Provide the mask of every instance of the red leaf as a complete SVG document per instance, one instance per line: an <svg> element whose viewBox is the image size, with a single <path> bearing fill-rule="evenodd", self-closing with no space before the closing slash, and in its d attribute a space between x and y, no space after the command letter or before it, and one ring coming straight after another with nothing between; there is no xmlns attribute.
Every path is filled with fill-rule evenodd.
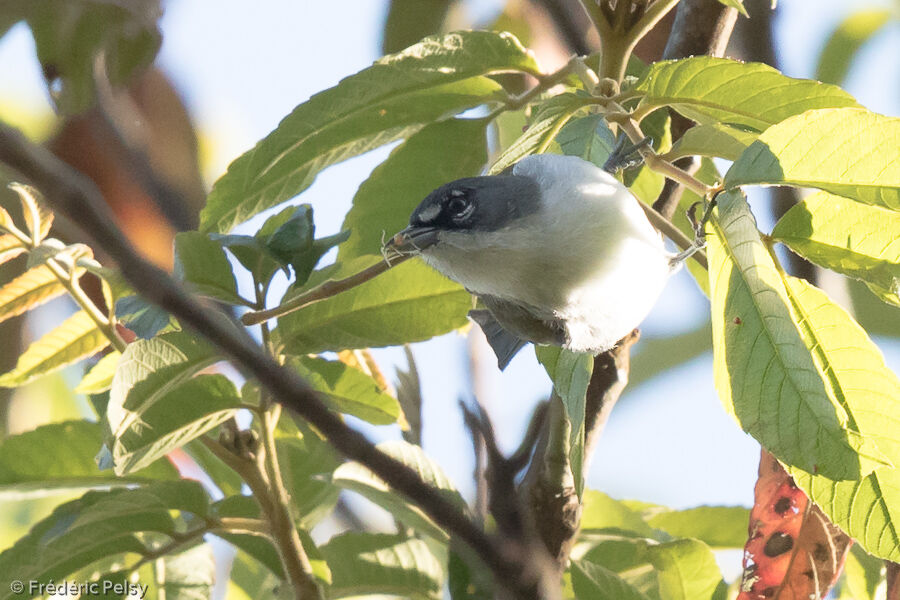
<svg viewBox="0 0 900 600"><path fill-rule="evenodd" d="M813 504L771 454L764 450L761 454L758 479L755 489L755 503L750 515L749 534L744 553L744 570L740 593L737 600L806 600L823 598L839 576L852 540L829 521L819 508Z"/></svg>

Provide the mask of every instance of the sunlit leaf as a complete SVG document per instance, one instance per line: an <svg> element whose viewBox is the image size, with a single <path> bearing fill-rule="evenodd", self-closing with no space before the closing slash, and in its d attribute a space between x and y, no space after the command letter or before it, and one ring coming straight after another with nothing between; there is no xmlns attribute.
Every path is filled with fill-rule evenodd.
<svg viewBox="0 0 900 600"><path fill-rule="evenodd" d="M838 354L819 345L833 335L856 335L849 324L833 333L822 330L833 322L814 327L798 309L797 301L760 239L753 216L740 192L720 194L718 213L712 220L708 249L713 325L715 383L724 406L736 417L743 428L783 461L811 472L817 471L839 479L859 477L895 460L900 463L900 455L874 439L893 438L885 423L870 422L868 411L875 399L858 390L860 377L873 377L874 391L890 381L879 366L870 364L872 352L852 348Z"/></svg>
<svg viewBox="0 0 900 600"><path fill-rule="evenodd" d="M512 35L481 31L467 31L429 38L399 53L381 58L373 66L345 79L336 86L318 94L296 108L258 145L231 164L226 174L215 184L201 217L201 230L225 232L264 209L277 205L303 191L323 168L413 133L426 124L485 102L502 99L505 94L497 83L483 75L500 71L539 72L533 57Z"/></svg>
<svg viewBox="0 0 900 600"><path fill-rule="evenodd" d="M590 599L595 600L651 600L650 596L646 595L638 589L623 579L616 572L597 564L586 561L572 561L571 572L573 585L576 597L580 600Z"/></svg>
<svg viewBox="0 0 900 600"><path fill-rule="evenodd" d="M648 545L647 550L649 560L658 573L660 597L666 600L725 600L726 587L712 551L707 545L700 541L692 539L682 539L655 545Z"/></svg>
<svg viewBox="0 0 900 600"><path fill-rule="evenodd" d="M109 345L109 341L102 331L86 312L79 311L67 319L60 325L29 346L27 350L20 356L14 369L0 376L0 387L16 387L62 368L81 359L92 355Z"/></svg>
<svg viewBox="0 0 900 600"><path fill-rule="evenodd" d="M749 518L749 511L743 507L719 506L702 506L681 510L659 509L649 511L643 515L650 527L664 531L674 537L693 538L717 548L742 548L746 540Z"/></svg>
<svg viewBox="0 0 900 600"><path fill-rule="evenodd" d="M846 108L810 111L782 122L768 129L741 156L726 173L725 184L731 186L754 184L790 185L817 188L866 203L900 211L900 118L884 116L861 109Z"/></svg>
<svg viewBox="0 0 900 600"><path fill-rule="evenodd" d="M825 192L818 192L792 207L778 222L772 233L772 237L786 244L794 251L808 260L845 275L862 280L878 289L896 305L900 306L900 219L900 213L875 206L869 206Z"/></svg>
<svg viewBox="0 0 900 600"><path fill-rule="evenodd" d="M589 489L584 491L583 498L583 511L581 521L581 531L612 532L649 538L654 536L653 529L647 524L640 514L632 510L622 502L618 501L599 491Z"/></svg>
<svg viewBox="0 0 900 600"><path fill-rule="evenodd" d="M720 3L727 7L734 8L743 16L749 18L747 11L743 4L743 0L719 0Z"/></svg>
<svg viewBox="0 0 900 600"><path fill-rule="evenodd" d="M636 90L644 93L638 112L639 117L663 105L669 105L687 117L703 124L722 122L764 131L770 126L811 109L858 106L853 97L837 87L810 80L793 79L762 63L744 63L728 59L700 56L672 61L663 61L653 64L636 86Z"/></svg>
<svg viewBox="0 0 900 600"><path fill-rule="evenodd" d="M824 82L836 84L842 84L860 47L886 24L890 19L891 11L887 9L865 9L849 14L830 35L819 57L815 78Z"/></svg>
<svg viewBox="0 0 900 600"><path fill-rule="evenodd" d="M22 314L29 310L65 293L67 289L47 266L39 266L28 270L0 288L0 321Z"/></svg>
<svg viewBox="0 0 900 600"><path fill-rule="evenodd" d="M96 394L106 391L110 388L112 381L121 353L114 350L102 358L88 371L74 390L76 393L87 394Z"/></svg>

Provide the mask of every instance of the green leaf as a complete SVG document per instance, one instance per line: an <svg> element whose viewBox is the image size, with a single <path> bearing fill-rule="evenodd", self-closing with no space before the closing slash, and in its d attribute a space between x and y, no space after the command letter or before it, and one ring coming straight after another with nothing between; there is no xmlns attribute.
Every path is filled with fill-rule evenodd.
<svg viewBox="0 0 900 600"><path fill-rule="evenodd" d="M602 168L615 146L617 140L601 114L593 114L582 117L574 118L567 122L556 137L564 155L577 156Z"/></svg>
<svg viewBox="0 0 900 600"><path fill-rule="evenodd" d="M876 600L879 587L884 587L884 580L883 571L885 566L884 562L866 553L857 545L853 545L846 557L838 600Z"/></svg>
<svg viewBox="0 0 900 600"><path fill-rule="evenodd" d="M654 531L645 521L640 514L632 510L623 503L614 499L599 491L589 489L584 491L583 498L583 511L581 521L581 531L586 532L615 532L628 535L650 538L654 537Z"/></svg>
<svg viewBox="0 0 900 600"><path fill-rule="evenodd" d="M263 210L277 205L301 192L311 184L318 172L328 166L411 134L426 124L479 104L503 98L502 87L483 75L501 71L520 71L537 74L539 70L532 55L511 35L484 31L469 31L428 38L402 52L379 59L373 66L343 80L336 86L318 94L296 108L257 146L232 163L225 175L217 181L201 214L201 230L225 232Z"/></svg>
<svg viewBox="0 0 900 600"><path fill-rule="evenodd" d="M442 24L455 0L391 0L387 18L385 23L382 42L382 52L386 54L396 52L413 44L426 36L441 30Z"/></svg>
<svg viewBox="0 0 900 600"><path fill-rule="evenodd" d="M20 255L26 251L25 247L19 239L10 234L2 234L0 237L0 265L5 263ZM0 217L1 219L6 211L0 208Z"/></svg>
<svg viewBox="0 0 900 600"><path fill-rule="evenodd" d="M296 436L279 438L276 443L283 480L291 498L298 524L301 528L310 529L331 513L337 501L340 490L330 480L332 474L341 462L332 447L314 432L309 430L302 434L302 438Z"/></svg>
<svg viewBox="0 0 900 600"><path fill-rule="evenodd" d="M660 597L665 600L724 600L726 595L726 587L714 556L709 547L701 541L690 539L683 539L656 545L648 545L647 550L650 561L658 572Z"/></svg>
<svg viewBox="0 0 900 600"><path fill-rule="evenodd" d="M338 260L344 260L361 255L379 253L385 240L408 224L410 214L430 192L441 185L460 178L478 175L487 160L486 120L481 119L450 119L427 126L411 136L393 151L386 161L374 169L369 177L360 187L353 200L353 204L344 221L342 229L351 231L349 239L339 247Z"/></svg>
<svg viewBox="0 0 900 600"><path fill-rule="evenodd" d="M792 207L778 222L772 233L773 238L786 244L794 251L808 260L835 271L864 281L877 289L895 305L900 304L900 213L875 206L868 206L825 192L818 192Z"/></svg>
<svg viewBox="0 0 900 600"><path fill-rule="evenodd" d="M29 310L65 293L66 288L48 267L42 265L30 269L4 285L0 290L0 322L24 313Z"/></svg>
<svg viewBox="0 0 900 600"><path fill-rule="evenodd" d="M577 494L581 495L584 483L583 464L584 457L585 415L586 394L593 370L593 356L589 353L578 353L553 346L535 346L535 352L539 361L544 367L553 382L555 392L562 401L570 427L569 456Z"/></svg>
<svg viewBox="0 0 900 600"><path fill-rule="evenodd" d="M115 483L113 472L108 470L100 472L93 458L102 442L102 430L100 424L83 421L70 421L42 426L30 431L8 437L0 445L0 498L27 497L32 494L45 494L49 491L105 486ZM143 471L140 477L129 477L120 483L131 483L159 479L178 479L178 473L168 461L158 461Z"/></svg>
<svg viewBox="0 0 900 600"><path fill-rule="evenodd" d="M743 4L743 0L717 0L722 4L727 7L734 8L743 16L749 18L747 11Z"/></svg>
<svg viewBox="0 0 900 600"><path fill-rule="evenodd" d="M284 574L281 560L277 551L268 537L246 534L228 534L217 532L217 536L222 538L258 561L279 578L284 580ZM251 496L238 495L227 497L211 505L211 513L217 518L243 518L258 519L261 515L259 503Z"/></svg>
<svg viewBox="0 0 900 600"><path fill-rule="evenodd" d="M14 369L0 376L0 387L17 387L60 369L83 358L93 355L109 345L109 341L85 311L79 311L67 319L60 325L29 346L27 350L20 356Z"/></svg>
<svg viewBox="0 0 900 600"><path fill-rule="evenodd" d="M810 111L784 121L768 129L741 156L726 173L725 184L729 187L751 184L788 185L817 188L866 203L900 211L900 118L888 117L860 109L845 108Z"/></svg>
<svg viewBox="0 0 900 600"><path fill-rule="evenodd" d="M0 555L0 599L5 600L21 597L10 590L10 579L47 582L52 579L58 581L67 575L100 559L130 552L145 554L151 550L134 534L149 532L163 533L170 536L176 532L176 523L171 511L185 511L202 518L206 514L208 499L201 485L195 481L182 480L156 483L136 489L118 489L107 491L91 491L76 500L58 506L49 517L37 523L28 534Z"/></svg>
<svg viewBox="0 0 900 600"><path fill-rule="evenodd" d="M416 600L438 600L443 597L444 574L442 564L429 548L425 541L418 539L406 539L398 535L349 532L334 537L320 548L332 572L333 581L328 590L328 599L375 594L388 594Z"/></svg>
<svg viewBox="0 0 900 600"><path fill-rule="evenodd" d="M552 97L533 108L534 116L526 131L498 157L490 169L490 174L496 174L511 166L526 156L536 153L543 153L563 127L578 111L591 103L592 99L584 95L565 92Z"/></svg>
<svg viewBox="0 0 900 600"><path fill-rule="evenodd" d="M213 589L216 570L212 547L204 542L184 552L172 555L166 555L161 562L154 562L154 574L158 595L163 589L165 592L165 600L197 600L211 598Z"/></svg>
<svg viewBox="0 0 900 600"><path fill-rule="evenodd" d="M240 494L244 483L242 477L224 463L203 444L201 439L195 439L183 448L225 496Z"/></svg>
<svg viewBox="0 0 900 600"><path fill-rule="evenodd" d="M134 73L152 62L162 42L158 22L162 12L158 0L142 0L124 3L95 0L54 0L43 2L26 2L13 3L19 15L27 20L34 36L38 57L51 90L51 97L60 113L73 113L85 110L92 104L95 93L93 71L95 57L103 53L110 81L116 88L126 83Z"/></svg>
<svg viewBox="0 0 900 600"><path fill-rule="evenodd" d="M844 81L854 58L861 46L889 21L892 11L885 9L869 9L855 12L846 17L830 35L819 57L815 78L826 83L840 84Z"/></svg>
<svg viewBox="0 0 900 600"><path fill-rule="evenodd" d="M572 582L576 597L580 600L651 600L651 598L623 579L615 572L600 565L586 561L573 560L571 564Z"/></svg>
<svg viewBox="0 0 900 600"><path fill-rule="evenodd" d="M121 475L138 471L174 449L182 446L230 418L241 405L234 384L222 375L199 375L180 384L151 402L132 407L128 417L133 420L128 428L117 430L111 448L116 475Z"/></svg>
<svg viewBox="0 0 900 600"><path fill-rule="evenodd" d="M420 532L444 543L449 539L446 533L417 507L407 501L367 468L358 463L352 462L341 465L333 474L334 485L357 492L394 515L397 519ZM420 477L449 501L456 505L462 510L466 510L465 502L438 464L428 457L420 447L401 441L389 441L376 445L379 449L413 469Z"/></svg>
<svg viewBox="0 0 900 600"><path fill-rule="evenodd" d="M85 394L97 394L106 391L110 388L115 371L119 360L121 356L120 352L113 350L101 359L88 371L74 390L76 393Z"/></svg>
<svg viewBox="0 0 900 600"><path fill-rule="evenodd" d="M225 254L221 245L203 233L192 231L175 234L175 274L178 279L187 283L192 290L199 294L234 304L247 304L238 294L232 266Z"/></svg>
<svg viewBox="0 0 900 600"><path fill-rule="evenodd" d="M685 116L702 124L721 122L763 131L770 126L811 109L859 106L853 97L837 87L810 80L793 79L762 63L743 63L728 59L701 56L684 59L658 62L652 65L634 88L643 94L636 117L640 117L664 105L669 105Z"/></svg>
<svg viewBox="0 0 900 600"><path fill-rule="evenodd" d="M732 161L737 159L750 144L757 139L759 133L747 131L721 123L715 123L707 125L697 125L689 129L675 143L671 150L664 155L666 160L673 161L686 156L698 156L721 157Z"/></svg>
<svg viewBox="0 0 900 600"><path fill-rule="evenodd" d="M294 596L290 585L286 585L282 578L275 575L258 561L242 551L238 551L232 563L230 574L227 596L228 600L256 600L260 598L265 598L273 600L292 600Z"/></svg>
<svg viewBox="0 0 900 600"><path fill-rule="evenodd" d="M148 302L140 296L130 295L118 299L115 304L116 317L140 338L149 339L153 337L162 330L173 327L174 319L168 312L154 304Z"/></svg>
<svg viewBox="0 0 900 600"><path fill-rule="evenodd" d="M289 354L319 353L324 351L396 345L423 340L454 330L466 324L466 314L472 305L471 296L460 286L416 259L404 263L364 284L280 318L276 334ZM317 285L328 279L338 279L356 273L379 259L371 256L364 256L333 268L315 272L304 289ZM290 291L285 300L294 295Z"/></svg>
<svg viewBox="0 0 900 600"><path fill-rule="evenodd" d="M708 249L713 325L714 364L716 388L726 409L737 418L742 427L782 461L811 472L819 472L838 479L856 478L890 462L870 435L873 431L863 426L861 419L868 419L856 411L867 403L854 392L852 370L867 366L852 361L848 366L816 344L821 328L813 327L794 311L796 301L760 239L754 219L742 195L737 191L719 195L718 212L711 221L711 232ZM854 335L847 326L840 331L840 335ZM846 367L847 373L834 372Z"/></svg>
<svg viewBox="0 0 900 600"><path fill-rule="evenodd" d="M373 378L359 370L338 361L330 361L315 357L305 356L292 359L289 363L313 388L322 393L323 397L337 411L352 415L377 425L388 425L396 422L400 414L400 406L395 398L382 391L378 384Z"/></svg>
<svg viewBox="0 0 900 600"><path fill-rule="evenodd" d="M663 531L676 538L693 538L701 541L710 546L720 548L743 548L748 536L749 510L743 507L715 506L701 506L694 508L679 510L671 510L660 507L645 512L644 519L653 528Z"/></svg>

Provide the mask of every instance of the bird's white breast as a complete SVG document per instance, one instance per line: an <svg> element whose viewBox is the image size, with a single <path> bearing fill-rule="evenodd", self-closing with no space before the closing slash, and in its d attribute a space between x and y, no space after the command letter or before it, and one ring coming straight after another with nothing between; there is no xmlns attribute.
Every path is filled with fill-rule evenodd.
<svg viewBox="0 0 900 600"><path fill-rule="evenodd" d="M578 158L553 155L527 157L517 164L512 173L531 177L538 181L542 199L538 211L496 231L442 232L438 243L424 252L426 262L475 293L495 296L527 305L545 319L563 319L571 342L566 347L580 351L601 351L607 349L641 322L656 301L670 273L669 258L659 235L647 220L637 201L625 187L606 172Z"/></svg>

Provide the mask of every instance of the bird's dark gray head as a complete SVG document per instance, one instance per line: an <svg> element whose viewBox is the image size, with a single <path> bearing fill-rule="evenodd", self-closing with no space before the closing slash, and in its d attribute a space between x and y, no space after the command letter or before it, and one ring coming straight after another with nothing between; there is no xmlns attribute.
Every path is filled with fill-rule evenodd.
<svg viewBox="0 0 900 600"><path fill-rule="evenodd" d="M540 201L540 190L537 182L530 177L508 174L459 179L439 187L429 194L412 213L408 227L394 237L390 243L394 248L402 250L411 248L422 249L436 243L439 231L495 231L520 218L536 211Z"/></svg>

